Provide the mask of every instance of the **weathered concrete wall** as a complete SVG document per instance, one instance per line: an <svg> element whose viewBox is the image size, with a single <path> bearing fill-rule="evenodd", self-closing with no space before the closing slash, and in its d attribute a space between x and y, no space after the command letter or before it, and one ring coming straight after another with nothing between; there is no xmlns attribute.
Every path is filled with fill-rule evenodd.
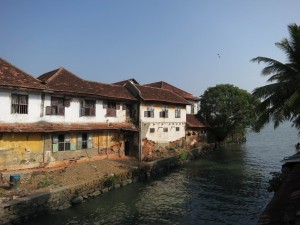
<svg viewBox="0 0 300 225"><path fill-rule="evenodd" d="M0 224L19 223L30 218L41 215L50 210L61 210L69 207L73 204L77 204L88 198L97 196L116 188L117 188L139 181L146 179L147 177L160 175L178 166L182 163L177 156L175 157L164 158L148 163L145 162L141 163L140 167L134 170L129 171L125 173L90 181L86 183L83 183L72 186L61 187L46 193L42 193L14 200L8 203L0 204ZM199 148L191 151L189 155L190 159L196 158L203 155L208 150Z"/></svg>
<svg viewBox="0 0 300 225"><path fill-rule="evenodd" d="M43 134L39 133L2 133L0 136L0 169L15 169L30 168L39 166L43 161L43 149L44 147Z"/></svg>

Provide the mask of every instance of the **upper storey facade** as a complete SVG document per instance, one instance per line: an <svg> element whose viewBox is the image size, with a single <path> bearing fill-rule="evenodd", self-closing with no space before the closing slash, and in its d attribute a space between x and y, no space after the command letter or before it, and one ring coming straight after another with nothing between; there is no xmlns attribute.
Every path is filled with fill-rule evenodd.
<svg viewBox="0 0 300 225"><path fill-rule="evenodd" d="M46 73L36 79L0 58L0 100L1 104L0 113L0 123L36 123L40 122L57 123L91 123L95 122L112 123L117 123L128 122L132 118L137 116L137 111L136 98L124 87L116 85L105 84L83 80L66 69L62 68Z"/></svg>

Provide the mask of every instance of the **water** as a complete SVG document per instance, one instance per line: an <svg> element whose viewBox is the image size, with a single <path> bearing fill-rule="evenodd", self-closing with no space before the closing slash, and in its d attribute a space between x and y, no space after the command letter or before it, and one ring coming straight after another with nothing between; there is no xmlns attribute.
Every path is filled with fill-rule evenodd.
<svg viewBox="0 0 300 225"><path fill-rule="evenodd" d="M274 131L272 126L267 126L260 134L249 133L245 144L232 146L207 156L203 159L196 160L181 168L163 177L145 182L133 184L105 194L100 197L86 201L82 204L60 212L54 212L23 224L30 225L42 224L47 225L73 225L128 224L169 224L230 225L249 225L256 224L261 213L273 194L266 191L270 177L270 172L281 170L280 160L287 156L294 154L295 150L294 145L299 141L298 132L288 124L284 124Z"/></svg>

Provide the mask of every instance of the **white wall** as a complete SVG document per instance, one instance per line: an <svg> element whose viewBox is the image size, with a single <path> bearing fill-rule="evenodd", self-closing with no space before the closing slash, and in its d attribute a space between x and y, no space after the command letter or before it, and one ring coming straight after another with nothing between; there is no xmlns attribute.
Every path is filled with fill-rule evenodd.
<svg viewBox="0 0 300 225"><path fill-rule="evenodd" d="M82 99L76 98L72 98L69 107L65 107L65 114L64 116L58 115L46 115L46 106L50 106L51 104L51 97L50 95L46 95L44 103L44 115L42 119L42 120L53 123L67 122L68 123L76 123L103 122L108 122L112 123L119 122L125 122L126 120L126 112L121 106L120 109L116 111L116 117L106 117L107 109L103 109L103 100L96 100L96 115L94 116L80 116L80 103Z"/></svg>
<svg viewBox="0 0 300 225"><path fill-rule="evenodd" d="M194 112L193 114L197 114L200 109L200 102L198 101L188 101L192 104L186 106L186 113L188 114L192 114L192 106L194 107Z"/></svg>
<svg viewBox="0 0 300 225"><path fill-rule="evenodd" d="M2 91L4 90L0 91L0 101L1 105L0 110L0 122L3 123L29 123L36 122L40 120L41 102L41 94L37 93L30 93L23 91ZM11 93L16 94L28 95L28 114L12 114L11 111Z"/></svg>
<svg viewBox="0 0 300 225"><path fill-rule="evenodd" d="M116 117L107 117L106 114L107 110L103 108L103 100L96 100L96 116L80 116L80 98L72 98L69 107L65 107L65 116L55 115L46 115L46 106L51 106L51 96L48 94L46 94L44 102L43 109L41 108L42 106L41 93L30 93L23 91L13 91L14 94L21 94L28 95L28 114L11 114L11 91L2 90L0 93L0 101L1 105L0 110L0 123L31 123L43 121L47 122L56 123L72 123L107 122L113 123L118 122L126 122L126 110L123 110L123 107L116 111ZM41 115L41 110L43 110L43 117Z"/></svg>
<svg viewBox="0 0 300 225"><path fill-rule="evenodd" d="M162 109L163 104L154 104L154 118L148 117L144 117L144 111L147 111L149 104L140 104L140 118L143 131L142 132L143 135L142 138L146 138L157 143L166 143L170 142L175 141L185 136L186 114L186 106L180 106L181 112L180 118L175 118L175 109L176 105L168 105L168 118L161 118L159 113ZM150 128L154 128L154 133L150 133ZM168 128L168 132L164 132L164 128ZM176 131L176 127L179 127L179 131Z"/></svg>

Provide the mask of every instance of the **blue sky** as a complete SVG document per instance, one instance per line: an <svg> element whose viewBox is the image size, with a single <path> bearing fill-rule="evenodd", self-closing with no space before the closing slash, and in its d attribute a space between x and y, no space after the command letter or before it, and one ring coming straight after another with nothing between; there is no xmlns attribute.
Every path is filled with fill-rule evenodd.
<svg viewBox="0 0 300 225"><path fill-rule="evenodd" d="M64 67L81 77L85 79L108 83L115 82L133 77L142 84L164 80L199 97L207 88L219 84L230 83L250 92L256 87L265 85L265 79L259 74L264 65L258 65L249 61L256 56L265 56L284 61L286 56L273 44L288 36L287 26L290 22L300 24L300 0L253 0L249 1L231 0L104 0L91 0L87 1L79 0L0 0L0 7L0 44L0 56L35 77L58 67Z"/></svg>

